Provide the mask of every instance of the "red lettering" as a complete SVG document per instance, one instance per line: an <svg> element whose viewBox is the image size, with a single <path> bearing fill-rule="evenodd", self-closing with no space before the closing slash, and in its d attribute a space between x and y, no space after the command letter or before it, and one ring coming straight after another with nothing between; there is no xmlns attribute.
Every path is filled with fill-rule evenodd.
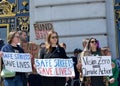
<svg viewBox="0 0 120 86"><path fill-rule="evenodd" d="M66 68L60 68L61 73L62 75L66 75Z"/></svg>
<svg viewBox="0 0 120 86"><path fill-rule="evenodd" d="M72 73L73 72L69 69L71 68L68 68L68 75L71 75Z"/></svg>
<svg viewBox="0 0 120 86"><path fill-rule="evenodd" d="M39 68L38 70L38 74L39 73L42 75L52 75L52 68Z"/></svg>
<svg viewBox="0 0 120 86"><path fill-rule="evenodd" d="M71 75L72 73L71 69L69 68L56 68L55 71L56 71L56 75Z"/></svg>

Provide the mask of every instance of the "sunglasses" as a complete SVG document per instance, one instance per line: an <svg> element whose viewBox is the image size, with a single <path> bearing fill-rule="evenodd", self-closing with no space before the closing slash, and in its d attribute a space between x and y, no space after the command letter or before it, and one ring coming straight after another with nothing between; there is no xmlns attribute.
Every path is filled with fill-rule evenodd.
<svg viewBox="0 0 120 86"><path fill-rule="evenodd" d="M20 38L20 36L15 36L16 38Z"/></svg>
<svg viewBox="0 0 120 86"><path fill-rule="evenodd" d="M56 38L57 40L58 36L53 36L50 38L55 39Z"/></svg>
<svg viewBox="0 0 120 86"><path fill-rule="evenodd" d="M92 41L89 43L97 43L97 41Z"/></svg>

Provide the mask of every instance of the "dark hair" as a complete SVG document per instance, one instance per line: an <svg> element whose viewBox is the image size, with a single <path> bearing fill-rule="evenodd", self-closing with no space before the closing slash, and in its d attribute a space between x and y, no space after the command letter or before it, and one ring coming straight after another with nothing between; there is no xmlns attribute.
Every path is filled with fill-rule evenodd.
<svg viewBox="0 0 120 86"><path fill-rule="evenodd" d="M4 40L0 39L0 44L4 44Z"/></svg>
<svg viewBox="0 0 120 86"><path fill-rule="evenodd" d="M66 44L64 42L60 43L61 48L62 47L65 47L66 49Z"/></svg>
<svg viewBox="0 0 120 86"><path fill-rule="evenodd" d="M107 45L106 47L101 48L101 51L104 53L102 54L106 56L109 51L110 53L110 49Z"/></svg>
<svg viewBox="0 0 120 86"><path fill-rule="evenodd" d="M81 53L82 51L82 50L77 48L75 49L74 50L74 54L77 53Z"/></svg>
<svg viewBox="0 0 120 86"><path fill-rule="evenodd" d="M46 45L45 44L43 41L42 44L41 42L39 46L41 47L42 45Z"/></svg>
<svg viewBox="0 0 120 86"><path fill-rule="evenodd" d="M21 36L23 32L26 33L27 33L27 31L21 30L22 31L18 31L19 35Z"/></svg>
<svg viewBox="0 0 120 86"><path fill-rule="evenodd" d="M100 49L98 44L99 44L98 40L96 40L96 38L90 38L88 44L88 50L90 50L90 43L92 39L94 39L97 43L97 51L101 50Z"/></svg>

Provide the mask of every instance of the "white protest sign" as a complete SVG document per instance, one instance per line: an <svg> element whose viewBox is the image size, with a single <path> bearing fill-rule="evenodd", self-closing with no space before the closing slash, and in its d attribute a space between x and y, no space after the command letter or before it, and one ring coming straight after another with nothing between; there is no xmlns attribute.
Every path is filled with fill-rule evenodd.
<svg viewBox="0 0 120 86"><path fill-rule="evenodd" d="M111 60L111 56L86 56L82 58L81 57L82 64L82 68L83 76L111 76L112 74Z"/></svg>
<svg viewBox="0 0 120 86"><path fill-rule="evenodd" d="M20 72L31 72L32 70L31 61L30 54L26 53L27 54L23 53L5 53L4 51L3 56L3 62L5 66L5 68L11 71Z"/></svg>
<svg viewBox="0 0 120 86"><path fill-rule="evenodd" d="M36 64L37 73L43 76L50 76L48 77L52 76L59 77L57 76L62 77L70 77L75 76L74 70L73 61L72 59L35 59L35 66Z"/></svg>

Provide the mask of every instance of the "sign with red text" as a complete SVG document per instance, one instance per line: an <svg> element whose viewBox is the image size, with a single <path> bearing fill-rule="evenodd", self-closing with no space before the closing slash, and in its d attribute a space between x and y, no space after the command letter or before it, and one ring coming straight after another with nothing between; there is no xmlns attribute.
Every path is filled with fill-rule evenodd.
<svg viewBox="0 0 120 86"><path fill-rule="evenodd" d="M82 58L81 57L82 64L82 68L83 76L111 76L112 74L111 60L111 56L86 56Z"/></svg>
<svg viewBox="0 0 120 86"><path fill-rule="evenodd" d="M32 72L31 60L30 55L31 54L25 53L3 53L3 57L1 58L3 58L3 62L5 66L6 69L11 71L20 72Z"/></svg>
<svg viewBox="0 0 120 86"><path fill-rule="evenodd" d="M35 25L34 23L34 27L36 38L37 40L46 38L46 36L47 36L49 31L54 29L53 28L53 27L52 23L36 23Z"/></svg>
<svg viewBox="0 0 120 86"><path fill-rule="evenodd" d="M74 70L73 61L72 59L35 59L35 64L37 71L37 73L43 76L47 76L52 77L52 76L57 77L71 77L75 76Z"/></svg>

